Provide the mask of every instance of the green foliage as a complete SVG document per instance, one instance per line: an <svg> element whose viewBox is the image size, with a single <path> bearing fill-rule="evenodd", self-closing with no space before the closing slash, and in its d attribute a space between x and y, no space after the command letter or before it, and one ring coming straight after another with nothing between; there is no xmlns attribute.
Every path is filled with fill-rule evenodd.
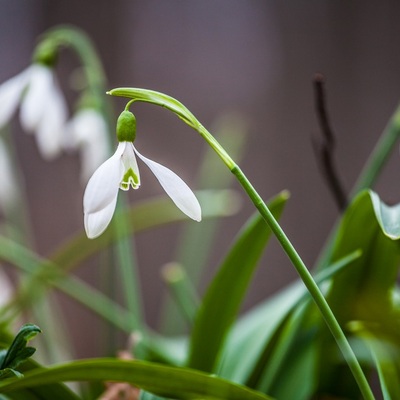
<svg viewBox="0 0 400 400"><path fill-rule="evenodd" d="M191 336L188 365L193 368L211 372L221 350L226 336L236 316L258 262L271 234L270 230L261 216L256 214L241 231L226 257L219 268L217 274L210 285L204 297L197 315ZM270 209L279 218L288 197L287 193L283 193L270 203Z"/></svg>
<svg viewBox="0 0 400 400"><path fill-rule="evenodd" d="M24 362L35 353L36 349L32 347L27 347L27 342L41 332L40 328L33 324L25 324L21 328L8 349L0 351L0 380L15 376L20 377L24 376L19 372L15 370L20 364Z"/></svg>
<svg viewBox="0 0 400 400"><path fill-rule="evenodd" d="M235 384L212 375L208 375L201 372L184 368L171 367L142 361L130 361L110 359L94 359L77 361L62 365L49 368L39 368L25 375L25 379L11 380L0 382L0 392L7 393L23 388L29 388L61 381L124 381L161 396L178 399L201 399L223 400L228 399L235 400L267 400L269 397L240 385Z"/></svg>

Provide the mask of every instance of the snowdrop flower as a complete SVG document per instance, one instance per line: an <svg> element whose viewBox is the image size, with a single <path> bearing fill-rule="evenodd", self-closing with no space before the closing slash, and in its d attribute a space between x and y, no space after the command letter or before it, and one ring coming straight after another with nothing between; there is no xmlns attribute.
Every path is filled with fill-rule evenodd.
<svg viewBox="0 0 400 400"><path fill-rule="evenodd" d="M51 159L58 155L62 148L62 135L67 113L67 108L63 97L59 88L52 68L40 63L34 63L19 74L0 85L0 127L4 126L11 119L19 104L21 105L20 114L20 119L22 127L28 132L34 132L40 153L46 159Z"/></svg>
<svg viewBox="0 0 400 400"><path fill-rule="evenodd" d="M95 170L105 161L109 154L108 135L107 125L101 113L94 108L83 108L76 113L66 126L64 146L65 150L79 150L81 157L81 181L86 183Z"/></svg>
<svg viewBox="0 0 400 400"><path fill-rule="evenodd" d="M163 188L180 210L191 218L197 221L201 221L201 208L194 194L182 179L169 169L141 155L133 145L136 134L136 123L134 115L126 110L121 113L117 123L117 137L119 142L116 152L98 168L90 179L86 188L83 201L84 213L84 225L88 237L92 239L102 234L110 222L115 209L119 189L128 190L130 186L134 189L139 188L141 182L137 163L136 156L146 164L156 177Z"/></svg>

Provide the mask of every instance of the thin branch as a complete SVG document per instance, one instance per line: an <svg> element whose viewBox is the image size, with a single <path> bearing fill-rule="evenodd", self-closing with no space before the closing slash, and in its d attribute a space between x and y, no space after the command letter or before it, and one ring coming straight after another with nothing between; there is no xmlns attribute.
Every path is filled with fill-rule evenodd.
<svg viewBox="0 0 400 400"><path fill-rule="evenodd" d="M334 162L335 136L330 123L326 107L325 82L324 77L319 73L314 76L313 80L315 95L315 104L317 116L321 131L322 136L318 138L313 138L313 145L317 160L319 164L321 172L329 188L340 211L343 211L346 207L348 202L347 195L339 178L337 170Z"/></svg>

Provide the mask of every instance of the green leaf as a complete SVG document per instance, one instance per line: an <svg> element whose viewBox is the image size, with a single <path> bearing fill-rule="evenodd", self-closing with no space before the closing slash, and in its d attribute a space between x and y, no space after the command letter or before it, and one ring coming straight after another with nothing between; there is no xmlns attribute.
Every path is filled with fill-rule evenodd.
<svg viewBox="0 0 400 400"><path fill-rule="evenodd" d="M334 279L328 298L329 303L341 324L354 320L378 321L388 316L385 312L390 310L392 302L392 292L396 282L400 261L400 245L395 240L398 234L394 221L399 211L398 206L388 207L379 201L379 197L371 191L364 191L357 196L344 215L341 222L331 258L334 261L356 249L360 249L364 255L355 261L354 267Z"/></svg>
<svg viewBox="0 0 400 400"><path fill-rule="evenodd" d="M33 355L36 349L26 346L28 341L41 332L40 328L33 324L24 324L19 331L8 350L3 359L0 368L0 372L6 369L10 370L5 375L7 376L20 364ZM1 377L3 380L4 376Z"/></svg>
<svg viewBox="0 0 400 400"><path fill-rule="evenodd" d="M393 293L397 279L400 262L400 244L397 240L397 228L394 220L398 212L398 207L388 207L379 201L378 196L371 191L364 191L358 195L350 205L343 216L339 226L331 256L332 262L355 249L360 249L363 254L354 264L352 268L345 271L333 279L327 298L329 304L339 323L350 338L357 336L357 332L352 331L351 327L354 321L358 321L373 330L374 334L379 338L387 336L392 338L396 343L400 343L398 334L400 327L400 320L394 308ZM345 393L358 393L353 380L349 377L350 372L343 362L342 358L337 356L334 344L327 330L321 332L321 349L326 355L321 361L319 369L324 385L324 391L337 395ZM341 379L342 385L337 385L337 379ZM356 351L356 356L363 356Z"/></svg>
<svg viewBox="0 0 400 400"><path fill-rule="evenodd" d="M279 368L285 370L285 354L280 347L279 341L286 326L298 308L304 306L305 302L311 300L309 293L301 281L297 281L247 312L241 318L235 325L229 335L219 367L218 374L236 382L245 383L251 387L256 387L261 376L267 369L269 376L272 380ZM356 251L341 259L323 271L319 272L314 279L319 284L329 281L332 277L351 265L361 255L361 251ZM277 352L283 352L278 358Z"/></svg>
<svg viewBox="0 0 400 400"><path fill-rule="evenodd" d="M370 192L370 195L375 214L383 233L391 239L396 240L400 239L400 203L393 206L389 206L382 202L377 194L373 192Z"/></svg>
<svg viewBox="0 0 400 400"><path fill-rule="evenodd" d="M400 387L399 383L400 371L400 349L392 343L375 337L371 332L364 332L360 335L371 352L373 361L375 363L379 377L379 381L383 395L384 400L395 400L400 399Z"/></svg>
<svg viewBox="0 0 400 400"><path fill-rule="evenodd" d="M40 368L26 373L24 378L17 380L13 379L0 382L0 393L9 393L15 390L34 387L62 381L117 381L126 382L157 395L176 399L245 400L263 400L270 399L270 397L242 386L217 377L193 370L185 368L170 367L163 365L141 361L133 361L109 359L94 359L90 360L81 360L62 365L45 368Z"/></svg>
<svg viewBox="0 0 400 400"><path fill-rule="evenodd" d="M248 286L271 233L270 229L261 216L257 213L241 231L206 292L197 315L191 335L188 366L211 373L222 349L225 339L238 312ZM270 203L271 212L277 217L279 217L288 198L287 192L283 192Z"/></svg>
<svg viewBox="0 0 400 400"><path fill-rule="evenodd" d="M357 332L357 338L354 339L354 346L360 347L364 352L365 364L374 365L378 373L379 382L384 400L395 400L400 399L400 387L399 383L400 371L400 347L388 338L383 337L379 338L365 325L361 322L355 322L351 324L354 331Z"/></svg>

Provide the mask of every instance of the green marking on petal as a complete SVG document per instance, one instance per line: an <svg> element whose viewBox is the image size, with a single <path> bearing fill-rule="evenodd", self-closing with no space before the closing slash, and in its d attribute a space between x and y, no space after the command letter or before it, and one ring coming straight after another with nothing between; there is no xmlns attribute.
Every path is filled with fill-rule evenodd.
<svg viewBox="0 0 400 400"><path fill-rule="evenodd" d="M130 184L134 190L135 189L139 188L140 184L140 180L137 174L135 174L132 168L129 168L124 175L120 184L120 188L123 190L128 191Z"/></svg>

